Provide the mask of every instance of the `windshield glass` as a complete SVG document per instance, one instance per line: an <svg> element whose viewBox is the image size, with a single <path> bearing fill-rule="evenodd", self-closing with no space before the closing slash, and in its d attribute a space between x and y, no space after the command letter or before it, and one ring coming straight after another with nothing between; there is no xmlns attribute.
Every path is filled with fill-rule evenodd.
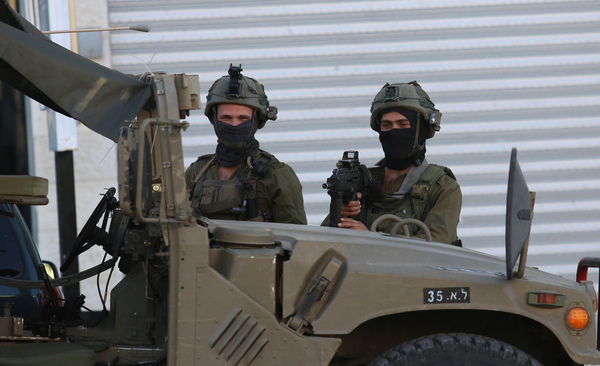
<svg viewBox="0 0 600 366"><path fill-rule="evenodd" d="M23 228L17 218L16 214L11 205L7 204L0 204L0 276L5 277L19 277L26 272L25 253L24 243L28 240L28 236L24 233Z"/></svg>

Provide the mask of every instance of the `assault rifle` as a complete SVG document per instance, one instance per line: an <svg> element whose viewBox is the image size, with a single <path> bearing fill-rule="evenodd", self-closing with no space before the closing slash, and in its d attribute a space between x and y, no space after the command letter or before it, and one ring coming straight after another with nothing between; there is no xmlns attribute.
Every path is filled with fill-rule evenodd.
<svg viewBox="0 0 600 366"><path fill-rule="evenodd" d="M330 211L330 218L329 227L336 227L341 220L341 209L342 203L346 204L357 199L357 193L361 191L362 195L361 201L364 199L369 187L371 180L371 176L367 167L359 162L359 152L351 149L343 153L342 159L338 161L332 174L322 186L324 189L328 189L327 193L331 196ZM362 210L359 216L363 216L364 212Z"/></svg>

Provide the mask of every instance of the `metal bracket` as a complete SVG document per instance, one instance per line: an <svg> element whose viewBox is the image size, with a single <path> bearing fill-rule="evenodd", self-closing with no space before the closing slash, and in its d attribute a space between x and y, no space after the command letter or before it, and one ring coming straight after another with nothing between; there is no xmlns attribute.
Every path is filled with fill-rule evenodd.
<svg viewBox="0 0 600 366"><path fill-rule="evenodd" d="M310 310L316 301L320 299L328 286L330 281L321 276L317 281L315 285L311 290L305 300L302 304L300 308L293 317L289 320L288 325L293 330L297 331L301 326L305 316Z"/></svg>
<svg viewBox="0 0 600 366"><path fill-rule="evenodd" d="M318 301L322 300L325 294L329 288L331 283L335 281L338 274L342 267L343 261L333 256L322 270L318 277L313 281L313 285L309 290L307 295L294 316L289 319L287 326L297 332L301 327L305 318L310 312ZM314 311L318 311L317 307Z"/></svg>

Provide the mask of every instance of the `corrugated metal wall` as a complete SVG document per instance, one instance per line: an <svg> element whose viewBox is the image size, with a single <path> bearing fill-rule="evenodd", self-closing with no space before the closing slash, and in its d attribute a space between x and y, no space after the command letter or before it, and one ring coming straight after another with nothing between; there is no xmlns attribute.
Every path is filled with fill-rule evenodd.
<svg viewBox="0 0 600 366"><path fill-rule="evenodd" d="M148 70L200 74L203 101L213 80L225 74L230 63L242 63L246 74L263 82L272 105L279 107L279 118L257 134L261 147L293 166L302 181L309 223L317 226L328 211L329 197L321 187L345 149L359 149L361 161L370 166L383 155L376 135L368 126L370 102L384 83L418 80L444 114L441 131L428 143L428 161L449 166L456 173L465 198L458 232L465 246L504 257L504 219L508 165L511 148L515 146L530 189L538 191L528 264L572 278L580 257L600 254L600 1L553 0L336 1L304 0L301 5L293 1L142 1L108 0L111 26L148 22L153 29L149 34L129 32L111 33L112 67L134 75ZM212 128L200 111L188 118L192 125L184 137L187 164L198 155L213 152L216 140Z"/></svg>

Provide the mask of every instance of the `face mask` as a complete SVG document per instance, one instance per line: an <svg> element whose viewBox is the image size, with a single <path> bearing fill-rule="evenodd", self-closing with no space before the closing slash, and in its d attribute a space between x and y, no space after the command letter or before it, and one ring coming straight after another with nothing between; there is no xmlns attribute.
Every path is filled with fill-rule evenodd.
<svg viewBox="0 0 600 366"><path fill-rule="evenodd" d="M383 112L395 111L405 116L411 122L411 127L407 129L393 129L386 131L380 131L379 135L381 144L385 154L384 166L394 170L404 170L414 164L418 166L424 161L425 153L425 144L427 128L423 124L419 115L415 111L401 108L391 108ZM415 137L418 133L419 138L415 147ZM420 127L418 132L416 127Z"/></svg>
<svg viewBox="0 0 600 366"><path fill-rule="evenodd" d="M236 126L233 126L219 120L215 121L214 126L215 132L218 138L218 143L216 152L219 163L224 166L231 166L246 160L247 157L253 155L258 149L259 145L258 141L253 137L257 129L257 124L252 118Z"/></svg>
<svg viewBox="0 0 600 366"><path fill-rule="evenodd" d="M410 155L413 149L414 141L414 132L410 129L393 129L386 131L381 131L379 137L385 156L384 166L396 170L403 170L409 167L414 161Z"/></svg>
<svg viewBox="0 0 600 366"><path fill-rule="evenodd" d="M223 144L230 149L238 151L239 150L245 150L246 146L252 143L254 139L254 135L257 129L257 124L255 123L253 117L236 126L231 125L219 120L215 120L214 127L218 140L219 144Z"/></svg>

